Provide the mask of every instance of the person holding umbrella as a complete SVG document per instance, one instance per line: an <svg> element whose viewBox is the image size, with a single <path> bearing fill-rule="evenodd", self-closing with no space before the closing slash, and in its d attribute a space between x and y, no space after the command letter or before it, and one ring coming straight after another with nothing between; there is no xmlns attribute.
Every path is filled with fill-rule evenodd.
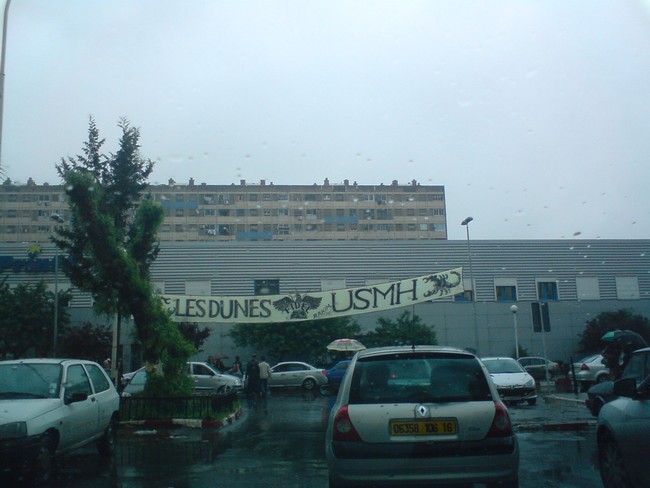
<svg viewBox="0 0 650 488"><path fill-rule="evenodd" d="M601 342L606 344L605 348L602 352L603 362L610 370L610 374L615 380L619 378L633 352L648 345L641 335L630 330L622 330L618 329L606 333L600 338Z"/></svg>

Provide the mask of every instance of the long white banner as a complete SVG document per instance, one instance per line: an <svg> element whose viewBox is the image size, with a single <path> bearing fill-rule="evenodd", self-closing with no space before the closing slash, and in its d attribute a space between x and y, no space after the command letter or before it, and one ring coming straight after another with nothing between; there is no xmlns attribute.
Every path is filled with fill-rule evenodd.
<svg viewBox="0 0 650 488"><path fill-rule="evenodd" d="M413 304L451 296L463 292L462 267L451 270L410 279L361 287L321 292L255 296L197 296L163 295L162 299L176 322L254 323L273 323L323 319L361 314L404 307Z"/></svg>

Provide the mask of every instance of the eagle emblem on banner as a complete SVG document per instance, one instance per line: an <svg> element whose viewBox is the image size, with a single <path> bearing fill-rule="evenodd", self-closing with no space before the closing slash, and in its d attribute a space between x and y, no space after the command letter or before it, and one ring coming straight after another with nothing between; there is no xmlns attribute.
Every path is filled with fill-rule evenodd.
<svg viewBox="0 0 650 488"><path fill-rule="evenodd" d="M316 309L321 305L322 298L313 297L308 295L302 295L297 293L293 296L288 296L273 302L273 305L276 310L290 314L290 319L307 319L307 313L311 310Z"/></svg>

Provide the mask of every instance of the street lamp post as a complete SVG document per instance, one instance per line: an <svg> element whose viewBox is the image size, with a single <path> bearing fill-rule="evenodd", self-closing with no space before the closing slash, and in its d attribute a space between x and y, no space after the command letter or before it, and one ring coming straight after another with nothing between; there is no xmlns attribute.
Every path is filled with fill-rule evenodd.
<svg viewBox="0 0 650 488"><path fill-rule="evenodd" d="M4 92L5 70L6 47L7 31L9 7L12 0L6 0L3 17L3 27L0 56L0 162L1 164L2 132L2 128L4 100Z"/></svg>
<svg viewBox="0 0 650 488"><path fill-rule="evenodd" d="M475 344L476 352L478 355L479 347L479 334L477 321L476 304L475 288L473 280L473 271L471 251L469 229L469 223L473 221L473 217L469 216L463 220L460 224L466 227L467 243L470 273L470 282L472 287L471 294L473 313L473 322L474 326Z"/></svg>
<svg viewBox="0 0 650 488"><path fill-rule="evenodd" d="M517 305L513 304L510 308L510 312L511 311L513 315L514 329L515 345L515 349L516 359L519 359L519 347L518 336L517 315L518 309Z"/></svg>
<svg viewBox="0 0 650 488"><path fill-rule="evenodd" d="M59 309L58 277L59 273L59 248L55 245L54 270L54 312L53 335L52 358L57 356L58 327ZM53 214L49 217L58 224L62 224L65 220L58 214Z"/></svg>

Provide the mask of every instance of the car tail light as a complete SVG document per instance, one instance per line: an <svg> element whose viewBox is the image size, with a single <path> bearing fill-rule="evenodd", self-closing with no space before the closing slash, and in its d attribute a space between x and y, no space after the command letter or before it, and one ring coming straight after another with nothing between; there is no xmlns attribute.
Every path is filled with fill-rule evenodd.
<svg viewBox="0 0 650 488"><path fill-rule="evenodd" d="M338 411L335 416L333 423L333 441L359 441L361 440L350 419L348 413L348 406L343 406Z"/></svg>
<svg viewBox="0 0 650 488"><path fill-rule="evenodd" d="M486 437L509 437L513 435L512 424L507 410L503 403L499 402L494 402L495 406L495 414L489 431Z"/></svg>
<svg viewBox="0 0 650 488"><path fill-rule="evenodd" d="M327 370L323 370L325 369L321 370L321 373L325 376L327 376Z"/></svg>
<svg viewBox="0 0 650 488"><path fill-rule="evenodd" d="M589 366L585 363L583 363L580 368L581 371L588 371L590 370Z"/></svg>

